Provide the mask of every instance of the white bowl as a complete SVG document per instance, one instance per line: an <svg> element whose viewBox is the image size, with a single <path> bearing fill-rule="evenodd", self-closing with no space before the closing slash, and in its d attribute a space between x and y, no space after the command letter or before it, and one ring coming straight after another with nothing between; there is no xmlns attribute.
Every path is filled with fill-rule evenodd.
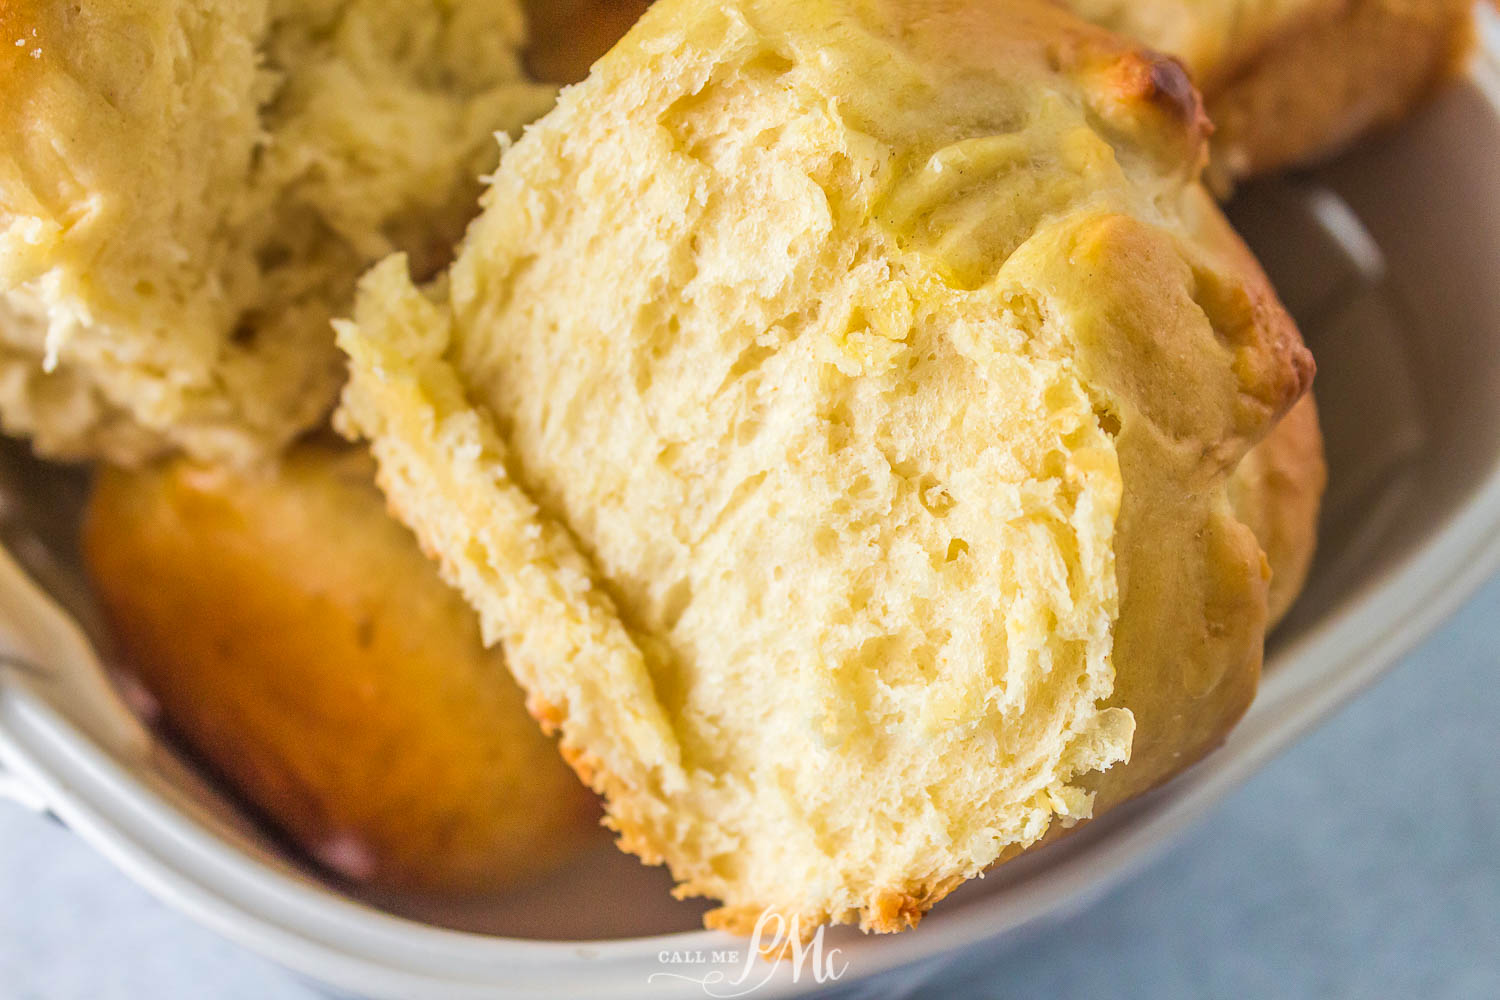
<svg viewBox="0 0 1500 1000"><path fill-rule="evenodd" d="M1270 758L1373 680L1500 565L1500 17L1481 9L1484 55L1469 76L1404 128L1319 171L1245 191L1231 211L1299 320L1321 364L1317 383L1332 469L1320 555L1305 596L1272 643L1261 692L1224 747L1171 784L958 891L910 934L878 938L837 930L824 941L844 971L837 984L820 983L811 970L743 962L745 942L696 929L701 907L671 901L666 878L603 845L566 875L521 893L460 908L407 899L354 899L283 852L127 712L86 635L90 610L74 571L70 538L76 483L9 453L0 477L0 535L31 576L0 552L0 791L51 811L149 891L230 938L335 989L378 998L705 996L704 978L718 973L715 995L793 996L831 984L848 995L896 996L1019 926L1080 907L1150 857Z"/></svg>

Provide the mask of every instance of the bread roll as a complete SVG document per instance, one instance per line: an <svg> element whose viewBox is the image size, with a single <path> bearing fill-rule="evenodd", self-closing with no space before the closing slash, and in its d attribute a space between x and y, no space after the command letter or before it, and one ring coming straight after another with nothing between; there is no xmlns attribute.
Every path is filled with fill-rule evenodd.
<svg viewBox="0 0 1500 1000"><path fill-rule="evenodd" d="M86 565L130 671L160 703L164 723L277 828L333 871L363 885L410 892L482 894L537 877L570 860L597 830L598 808L529 717L499 651L484 651L473 612L440 580L407 531L387 516L365 454L302 445L275 474L239 473L178 461L137 472L105 471L97 482L84 525Z"/></svg>
<svg viewBox="0 0 1500 1000"><path fill-rule="evenodd" d="M0 7L0 423L50 456L134 463L177 447L203 458L243 461L271 452L327 415L342 377L328 319L347 307L357 275L370 261L399 248L428 271L443 263L474 209L479 174L495 162L493 132L515 130L550 107L554 89L525 82L518 53L524 42L521 0L461 0L440 4L385 0L89 0L17 0Z"/></svg>
<svg viewBox="0 0 1500 1000"><path fill-rule="evenodd" d="M1333 154L1369 129L1398 120L1458 65L1471 44L1473 0L1148 0L1064 0L1083 16L1183 60L1202 89L1215 130L1212 142L1215 173L1223 183L1243 176L1307 163Z"/></svg>
<svg viewBox="0 0 1500 1000"><path fill-rule="evenodd" d="M1232 473L1308 388L1314 365L1265 278L1198 183L1209 128L1183 70L1039 0L962 4L933 0L663 0L505 156L451 272L422 292L396 256L363 278L355 319L338 327L352 366L340 426L371 439L386 496L472 603L574 767L603 794L622 847L671 868L681 893L721 899L708 923L746 932L768 911L800 925L849 920L876 932L911 927L938 899L1012 850L1092 814L1092 783L1128 758L1141 766L1102 796L1114 802L1188 765L1221 740L1255 690L1268 614L1268 562L1229 494Z"/></svg>

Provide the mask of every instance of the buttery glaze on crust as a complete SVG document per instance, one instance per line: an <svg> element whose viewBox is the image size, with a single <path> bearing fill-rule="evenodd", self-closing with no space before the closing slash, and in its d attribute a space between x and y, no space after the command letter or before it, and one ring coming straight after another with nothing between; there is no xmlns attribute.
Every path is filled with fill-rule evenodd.
<svg viewBox="0 0 1500 1000"><path fill-rule="evenodd" d="M398 248L429 272L444 264L472 211L480 174L493 160L493 132L518 128L550 107L554 88L525 82L519 60L524 24L518 0L468 0L439 4L384 0L88 0L9 0L0 6L0 383L0 419L8 433L29 436L46 456L136 463L166 449L239 462L270 453L327 416L342 376L328 321L348 306L356 277L372 261Z"/></svg>
<svg viewBox="0 0 1500 1000"><path fill-rule="evenodd" d="M1232 473L1309 387L1313 363L1265 279L1198 183L1207 125L1181 70L1038 0L970 4L932 0L664 0L505 156L453 269L423 294L397 256L364 278L355 318L338 329L352 363L341 426L370 438L388 498L472 603L577 772L604 794L622 848L671 867L681 893L722 899L709 924L744 931L768 910L811 929L827 920L901 931L966 878L1095 808L1090 788L1128 756L1158 782L1219 742L1254 693L1266 624L1270 565L1229 495ZM1103 790L1110 802L1146 786L1140 775Z"/></svg>

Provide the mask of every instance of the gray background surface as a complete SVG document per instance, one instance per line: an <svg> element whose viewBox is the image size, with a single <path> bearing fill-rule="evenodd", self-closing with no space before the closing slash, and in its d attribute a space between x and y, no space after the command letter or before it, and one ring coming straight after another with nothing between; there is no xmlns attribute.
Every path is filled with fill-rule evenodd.
<svg viewBox="0 0 1500 1000"><path fill-rule="evenodd" d="M1500 583L1497 579L1383 681L1258 775L1161 859L1079 916L1013 940L931 994L956 998L1087 997L1500 998ZM0 1000L69 1000L247 998L258 1000L312 1000L316 991L163 908L58 825L0 803Z"/></svg>

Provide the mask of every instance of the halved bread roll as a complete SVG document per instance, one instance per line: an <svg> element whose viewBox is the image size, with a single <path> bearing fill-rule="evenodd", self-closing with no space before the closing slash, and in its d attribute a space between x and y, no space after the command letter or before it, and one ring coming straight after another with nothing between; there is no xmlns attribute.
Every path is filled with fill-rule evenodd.
<svg viewBox="0 0 1500 1000"><path fill-rule="evenodd" d="M19 0L0 7L0 310L0 420L8 433L29 436L44 455L135 463L166 450L183 449L201 458L243 461L276 451L296 434L321 422L334 402L342 374L327 322L348 306L359 271L394 249L406 250L420 268L439 268L471 216L481 173L494 162L494 131L514 130L551 107L555 88L526 82L519 60L525 29L519 0L461 0L440 4L384 0L89 0Z"/></svg>
<svg viewBox="0 0 1500 1000"><path fill-rule="evenodd" d="M748 931L762 914L896 931L1005 854L1092 814L1094 781L1133 760L1103 798L1115 801L1165 778L1219 743L1254 694L1268 617L1269 564L1230 492L1233 472L1309 387L1314 365L1263 275L1198 182L1208 126L1183 70L1040 0L963 4L933 0L663 0L505 156L453 269L423 292L398 256L371 271L338 340L352 361L341 426L371 439L386 495L472 604L573 765L605 797L623 848L670 866L682 893L723 900L710 924Z"/></svg>

